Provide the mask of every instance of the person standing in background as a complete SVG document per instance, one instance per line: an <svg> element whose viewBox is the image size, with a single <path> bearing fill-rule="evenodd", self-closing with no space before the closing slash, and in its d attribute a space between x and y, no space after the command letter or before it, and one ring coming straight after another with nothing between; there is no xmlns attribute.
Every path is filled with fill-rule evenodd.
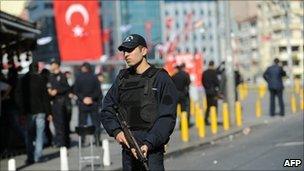
<svg viewBox="0 0 304 171"><path fill-rule="evenodd" d="M176 87L178 91L178 103L181 104L181 111L183 111L187 112L188 124L189 127L191 127L190 122L190 102L189 91L189 87L191 82L190 80L190 76L185 70L185 65L183 62L180 66L176 66L176 67L178 71L172 76L172 80Z"/></svg>
<svg viewBox="0 0 304 171"><path fill-rule="evenodd" d="M205 114L205 121L206 125L210 125L209 119L210 107L215 105L216 109L218 104L217 100L219 95L219 81L218 79L216 70L214 66L214 61L211 60L208 65L208 69L203 72L202 77L202 84L205 89L205 91L207 102L207 108Z"/></svg>
<svg viewBox="0 0 304 171"><path fill-rule="evenodd" d="M92 122L95 127L95 142L98 146L100 143L100 122L99 115L98 111L100 103L100 98L102 95L101 89L100 88L100 84L97 77L92 71L91 64L84 62L81 67L81 72L76 79L74 86L74 90L75 94L78 98L77 97L77 102L79 110L79 125L82 126L87 125L87 121L88 117L90 117ZM85 142L85 137L82 137L82 140L84 144Z"/></svg>
<svg viewBox="0 0 304 171"><path fill-rule="evenodd" d="M69 126L68 118L68 114L66 110L66 98L68 98L68 94L70 91L70 87L67 81L67 79L65 75L61 72L60 67L60 61L54 59L51 63L51 74L49 80L50 85L48 89L49 94L52 98L52 102L53 120L55 128L56 135L55 136L55 145L59 147L60 147L64 146L68 148L70 147Z"/></svg>
<svg viewBox="0 0 304 171"><path fill-rule="evenodd" d="M44 79L38 72L38 63L35 62L30 65L29 72L25 74L25 76L21 78L18 84L16 92L16 100L22 114L25 114L27 118L27 132L26 141L27 157L26 164L30 164L41 161L42 152L43 146L43 138L45 126L45 118L47 114L49 119L51 118L51 108L47 90Z"/></svg>
<svg viewBox="0 0 304 171"><path fill-rule="evenodd" d="M264 78L268 84L268 88L270 93L270 115L271 117L275 116L275 98L277 95L279 102L280 111L279 115L284 117L285 113L283 97L283 91L284 87L283 84L282 77L286 76L286 72L283 69L279 64L280 62L278 58L275 58L274 60L274 64L267 68L263 75Z"/></svg>

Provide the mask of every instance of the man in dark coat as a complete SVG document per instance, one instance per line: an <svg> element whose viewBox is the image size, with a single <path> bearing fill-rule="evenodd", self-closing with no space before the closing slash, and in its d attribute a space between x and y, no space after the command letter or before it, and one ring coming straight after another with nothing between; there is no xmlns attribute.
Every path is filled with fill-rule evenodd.
<svg viewBox="0 0 304 171"><path fill-rule="evenodd" d="M209 63L208 68L207 70L203 72L202 77L202 84L205 89L205 91L207 102L207 108L205 114L205 121L206 125L210 125L209 118L209 114L210 108L211 106L215 106L217 109L217 100L219 93L219 81L217 77L217 73L214 66L214 61L211 60Z"/></svg>
<svg viewBox="0 0 304 171"><path fill-rule="evenodd" d="M178 71L172 76L172 80L176 87L178 91L178 97L179 95L178 103L181 104L181 111L185 111L187 112L188 124L189 128L190 126L190 102L189 91L189 87L190 83L191 83L189 74L183 70L186 68L184 63L179 66L176 67Z"/></svg>
<svg viewBox="0 0 304 171"><path fill-rule="evenodd" d="M164 147L173 131L175 126L176 117L177 95L177 90L169 75L165 70L155 68L148 63L146 57L148 50L145 39L141 36L137 34L132 34L125 38L123 42L118 49L124 53L125 60L130 68L121 70L112 86L106 95L103 102L103 106L101 114L101 120L105 129L110 136L115 137L116 141L121 144L123 148L122 153L122 160L123 170L144 170L143 166L134 153L134 149L129 148L125 135L115 115L115 106L126 112L120 113L124 116L129 127L138 143L143 155L147 157L148 163L150 170L164 170Z"/></svg>
<svg viewBox="0 0 304 171"><path fill-rule="evenodd" d="M92 71L91 67L89 63L83 63L81 67L81 72L77 77L74 86L74 92L78 98L77 102L79 109L79 125L82 126L87 125L87 120L89 116L92 122L95 127L95 141L98 146L99 144L100 125L100 120L98 116L98 111L102 94L100 88L100 84L97 77ZM83 143L85 138L83 135L82 139Z"/></svg>
<svg viewBox="0 0 304 171"><path fill-rule="evenodd" d="M268 84L268 88L270 92L270 116L274 116L275 114L275 97L277 96L279 100L280 112L279 114L284 117L285 113L283 98L283 91L284 87L283 84L282 77L286 76L286 73L280 65L279 67L279 62L280 62L278 58L276 58L274 59L274 63L272 66L268 67L264 74L263 75L264 78Z"/></svg>
<svg viewBox="0 0 304 171"><path fill-rule="evenodd" d="M45 127L45 119L46 115L50 116L51 112L51 108L47 90L44 80L38 72L38 63L33 63L30 65L29 72L22 77L18 84L16 92L16 97L17 103L22 113L27 115L27 136L26 140L27 158L27 164L40 161L41 160L43 145L43 135ZM35 142L35 148L34 145L34 140Z"/></svg>

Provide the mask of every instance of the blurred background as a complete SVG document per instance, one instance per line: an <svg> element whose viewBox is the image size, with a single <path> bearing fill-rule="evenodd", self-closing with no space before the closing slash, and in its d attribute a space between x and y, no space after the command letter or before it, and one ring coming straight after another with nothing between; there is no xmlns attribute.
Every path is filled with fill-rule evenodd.
<svg viewBox="0 0 304 171"><path fill-rule="evenodd" d="M73 67L87 60L95 65L97 72L106 71L106 82L111 83L117 72L124 64L122 56L116 49L126 35L132 33L137 33L142 35L147 39L150 51L148 59L151 63L166 67L169 72L173 72L171 64L182 62L186 58L193 58L197 54L201 60L201 68L207 61L214 60L216 64L226 60L227 46L231 45L231 54L235 67L238 67L245 80L257 81L266 67L270 65L275 57L281 59L284 66L291 65L294 77L303 78L303 1L232 1L228 3L224 1L191 1L177 0L147 1L143 0L133 1L101 1L79 2L85 8L71 8L77 1L58 2L54 1L1 1L1 61L5 70L7 61L13 60L17 65L26 66L22 51L34 60L48 63L54 58L61 59L65 67ZM231 43L227 44L227 21L229 22L231 32L230 38ZM12 31L20 31L14 38L7 36ZM191 71L192 81L196 78L198 73ZM226 16L227 5L229 5L230 17ZM81 51L73 53L78 46L83 47ZM23 24L31 30L18 23L20 19L25 20ZM14 17L8 22L2 22L7 18ZM195 65L195 62L189 62L188 67ZM90 40L89 36L93 36L92 42L87 44ZM9 46L13 41L17 41L13 46ZM69 10L69 19L67 19L67 10ZM25 48L21 46L30 46Z"/></svg>

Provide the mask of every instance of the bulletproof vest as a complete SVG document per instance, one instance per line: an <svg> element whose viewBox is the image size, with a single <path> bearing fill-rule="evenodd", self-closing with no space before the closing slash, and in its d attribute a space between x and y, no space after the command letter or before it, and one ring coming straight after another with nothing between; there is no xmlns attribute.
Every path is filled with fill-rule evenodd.
<svg viewBox="0 0 304 171"><path fill-rule="evenodd" d="M134 74L130 74L130 69L123 70L119 78L120 79L119 84L119 100L120 104L119 107L122 107L125 112L123 115L129 126L131 130L148 130L152 127L157 116L157 91L153 89L153 84L158 73L162 69L153 68L155 67L150 67L147 71L140 75Z"/></svg>

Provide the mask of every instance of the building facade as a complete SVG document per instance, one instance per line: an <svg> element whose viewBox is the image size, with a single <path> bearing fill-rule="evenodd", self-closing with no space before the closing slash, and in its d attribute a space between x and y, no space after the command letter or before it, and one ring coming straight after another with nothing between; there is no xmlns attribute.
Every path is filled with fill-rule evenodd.
<svg viewBox="0 0 304 171"><path fill-rule="evenodd" d="M217 63L219 63L221 59L218 32L219 34L218 25L219 21L218 14L218 5L216 1L180 1L168 0L164 2L162 11L163 21L165 24L161 27L163 27L163 36L162 40L165 43L178 40L178 43L176 47L176 52L181 54L188 53L199 53L203 54L205 61L213 60Z"/></svg>
<svg viewBox="0 0 304 171"><path fill-rule="evenodd" d="M261 71L265 70L267 66L271 65L273 63L273 59L277 57L281 60L283 65L289 73L293 73L294 77L301 78L303 79L303 42L304 36L303 25L304 20L303 16L304 6L304 1L258 1L258 8L257 23L259 39L258 43L260 59L261 59L260 64ZM289 65L293 66L290 69Z"/></svg>

